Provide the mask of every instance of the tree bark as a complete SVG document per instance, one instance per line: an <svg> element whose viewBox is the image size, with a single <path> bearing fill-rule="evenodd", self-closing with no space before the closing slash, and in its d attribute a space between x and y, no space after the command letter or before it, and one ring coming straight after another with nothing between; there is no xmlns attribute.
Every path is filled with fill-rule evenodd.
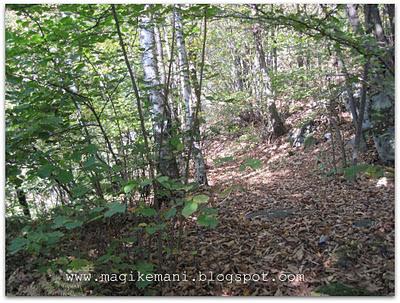
<svg viewBox="0 0 400 303"><path fill-rule="evenodd" d="M274 138L276 138L286 133L286 129L277 109L275 102L273 99L272 93L271 82L268 69L266 63L264 50L262 45L261 30L259 25L255 24L253 28L253 33L255 42L259 68L262 73L262 77L263 93L267 100L267 107L269 116L268 118L269 130Z"/></svg>
<svg viewBox="0 0 400 303"><path fill-rule="evenodd" d="M195 168L195 177L198 184L203 185L207 185L207 180L204 157L203 156L199 139L200 134L199 123L193 123L193 113L192 90L190 79L189 65L183 30L182 19L181 13L177 8L174 11L176 36L178 52L179 66L181 82L181 89L185 104L185 130L187 134L186 139L187 144L192 143L192 151L194 156ZM198 88L195 88L196 94L200 99ZM191 78L197 82L197 76ZM201 102L197 100L200 107ZM193 135L194 140L190 139Z"/></svg>
<svg viewBox="0 0 400 303"><path fill-rule="evenodd" d="M347 4L346 7L346 13L350 23L354 32L357 33L360 31L360 24L356 5L352 4Z"/></svg>
<svg viewBox="0 0 400 303"><path fill-rule="evenodd" d="M151 17L147 15L143 15L140 19L140 45L143 51L142 54L142 62L144 73L144 80L148 90L148 97L152 107L152 115L154 139L156 146L156 150L158 158L157 169L160 174L175 179L179 178L179 173L176 161L175 155L174 155L169 142L172 137L172 123L170 114L166 105L167 100L163 94L157 66L158 66L155 48L154 26Z"/></svg>

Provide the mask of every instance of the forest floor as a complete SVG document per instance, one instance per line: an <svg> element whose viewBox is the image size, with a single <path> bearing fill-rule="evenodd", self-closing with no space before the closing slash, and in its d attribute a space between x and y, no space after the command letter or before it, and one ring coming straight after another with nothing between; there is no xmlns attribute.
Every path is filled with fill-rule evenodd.
<svg viewBox="0 0 400 303"><path fill-rule="evenodd" d="M328 175L322 171L330 151L330 142L322 140L324 129L319 134L319 144L306 148L304 146L293 148L285 136L271 144L248 138L219 136L206 142L205 147L208 166L209 187L205 192L211 196L211 205L218 209L218 226L214 229L208 229L197 225L195 217L191 218L185 228L181 248L172 259L166 260L162 269L174 273L185 272L189 280L154 286L155 294L164 295L242 296L261 295L305 296L326 294L335 295L394 295L394 180L390 176L378 179L362 175L354 182L347 181L342 175ZM105 225L101 222L87 226L80 234L71 234L71 240L59 247L59 254L64 255L76 250L84 257L95 259L104 254L113 238L127 237L131 234L129 222L116 218L112 224ZM29 274L31 262L20 258L13 258L8 261L7 276L14 272L8 284L9 292L24 295L29 294L41 275ZM91 295L134 295L137 291L127 285L98 285L96 290L85 289L84 293ZM267 274L268 281L228 282L236 274L260 274ZM261 161L255 169L241 166L248 159L257 159ZM199 278L199 272L207 275L209 282L192 281L192 277ZM216 281L219 273L226 279L222 282ZM210 281L212 271L215 281ZM285 277L291 281L282 281Z"/></svg>
<svg viewBox="0 0 400 303"><path fill-rule="evenodd" d="M321 173L316 159L322 150L329 151L330 143L326 142L307 150L302 147L294 148L283 138L273 144L255 143L239 143L229 138L210 141L207 150L207 157L211 165L208 173L211 190L214 194L213 205L219 209L219 223L216 229L210 230L198 227L193 223L190 234L186 237L182 247L191 249L181 253L178 268L187 271L189 276L201 272L211 275L223 274L229 278L229 274L269 273L267 282L232 283L222 282L182 282L169 289L165 289L164 294L207 295L280 295L299 296L320 295L316 292L334 295L394 295L394 181L389 178L374 179L363 176L351 183L340 176L327 176ZM262 167L257 170L240 170L241 163L249 157L262 160ZM220 158L225 159L224 163L218 162ZM279 281L288 278L293 281ZM295 274L290 276L281 273Z"/></svg>
<svg viewBox="0 0 400 303"><path fill-rule="evenodd" d="M329 178L318 173L315 157L317 150L311 152L300 149L291 156L281 157L292 149L288 144L274 145L254 144L238 146L230 140L220 141L210 143L208 157L214 158L231 156L234 160L218 166L214 165L209 169L209 180L213 190L217 193L213 202L219 211L219 226L213 230L198 228L187 237L183 246L194 249L181 254L183 262L179 266L194 275L198 271L228 274L269 272L270 281L242 283L211 282L207 285L187 282L170 291L192 295L310 295L315 292L317 287L325 284L343 288L347 286L352 287L353 294L394 294L394 181L386 180L382 185L375 179L362 178L356 182L348 182L342 178ZM256 171L240 171L240 163L247 157L262 159L264 166ZM279 281L280 273L305 274L296 276L295 281ZM248 218L258 210L253 219Z"/></svg>

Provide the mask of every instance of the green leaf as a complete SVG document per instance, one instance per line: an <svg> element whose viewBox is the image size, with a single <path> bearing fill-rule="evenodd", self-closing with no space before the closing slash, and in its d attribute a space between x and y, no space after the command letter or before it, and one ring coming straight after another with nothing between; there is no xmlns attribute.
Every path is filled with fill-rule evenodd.
<svg viewBox="0 0 400 303"><path fill-rule="evenodd" d="M125 185L123 189L125 194L128 194L137 187L137 183L135 181L131 181L129 182Z"/></svg>
<svg viewBox="0 0 400 303"><path fill-rule="evenodd" d="M79 151L74 151L71 156L71 159L76 162L77 162L81 161L82 155L83 154Z"/></svg>
<svg viewBox="0 0 400 303"><path fill-rule="evenodd" d="M173 149L179 152L183 150L184 149L184 145L181 141L180 138L175 136L174 138L173 136L173 138L169 140L170 145L174 148Z"/></svg>
<svg viewBox="0 0 400 303"><path fill-rule="evenodd" d="M91 190L85 186L81 185L77 185L72 189L72 193L74 198L79 198L83 196Z"/></svg>
<svg viewBox="0 0 400 303"><path fill-rule="evenodd" d="M218 222L217 218L215 216L202 214L202 215L199 216L197 220L197 223L201 226L212 228L214 228L217 226Z"/></svg>
<svg viewBox="0 0 400 303"><path fill-rule="evenodd" d="M45 164L38 169L37 173L39 177L44 178L48 178L51 174L53 172L54 168L51 164Z"/></svg>
<svg viewBox="0 0 400 303"><path fill-rule="evenodd" d="M214 208L205 208L201 210L202 214L211 215L217 215L218 213L218 209Z"/></svg>
<svg viewBox="0 0 400 303"><path fill-rule="evenodd" d="M142 261L140 261L134 265L134 269L142 273L152 273L154 270L154 265L151 263L146 262Z"/></svg>
<svg viewBox="0 0 400 303"><path fill-rule="evenodd" d="M146 274L145 275L153 272L154 270L154 265L150 263L144 262L139 262L135 265L135 269L142 274ZM146 276L144 276L144 281L142 280L140 280L135 283L136 285L139 289L143 289L147 287L148 285L152 284L152 281L148 281L146 280Z"/></svg>
<svg viewBox="0 0 400 303"><path fill-rule="evenodd" d="M69 230L71 230L75 228L80 227L83 225L83 222L79 221L75 221L73 222L69 222L65 224L65 228Z"/></svg>
<svg viewBox="0 0 400 303"><path fill-rule="evenodd" d="M14 254L26 248L26 247L29 242L26 238L22 237L18 237L18 238L13 239L8 247L10 254Z"/></svg>
<svg viewBox="0 0 400 303"><path fill-rule="evenodd" d="M114 202L116 203L113 203L108 206L109 208L109 210L105 212L104 217L110 217L114 215L114 214L123 213L126 211L126 206L123 204L119 202Z"/></svg>
<svg viewBox="0 0 400 303"><path fill-rule="evenodd" d="M83 165L84 169L89 169L93 168L96 164L96 158L94 156L90 156L84 163Z"/></svg>
<svg viewBox="0 0 400 303"><path fill-rule="evenodd" d="M163 214L164 218L168 220L169 219L175 216L177 212L176 207L173 207L171 208L166 212Z"/></svg>
<svg viewBox="0 0 400 303"><path fill-rule="evenodd" d="M70 221L69 218L68 218L64 216L58 216L53 220L54 224L52 226L53 229L55 229L65 226L66 223Z"/></svg>
<svg viewBox="0 0 400 303"><path fill-rule="evenodd" d="M97 207L96 207L90 210L90 213L98 213L104 210L105 208L101 206Z"/></svg>
<svg viewBox="0 0 400 303"><path fill-rule="evenodd" d="M84 152L86 152L86 153L94 155L98 151L98 147L94 144L90 144L84 148Z"/></svg>
<svg viewBox="0 0 400 303"><path fill-rule="evenodd" d="M141 215L145 217L153 217L157 215L157 214L156 210L150 207L144 206L146 207L140 207L137 211L136 210L137 214Z"/></svg>
<svg viewBox="0 0 400 303"><path fill-rule="evenodd" d="M59 231L55 231L53 232L47 233L45 234L46 238L46 241L48 245L53 245L57 243L64 235L65 234Z"/></svg>
<svg viewBox="0 0 400 303"><path fill-rule="evenodd" d="M199 195L197 195L192 198L192 201L198 204L203 204L208 202L209 198L207 195L201 194Z"/></svg>
<svg viewBox="0 0 400 303"><path fill-rule="evenodd" d="M65 184L71 182L73 179L73 177L72 173L66 170L58 170L57 175L56 173L56 178L63 184Z"/></svg>
<svg viewBox="0 0 400 303"><path fill-rule="evenodd" d="M147 178L143 180L140 184L140 185L142 188L148 185L152 184L152 180Z"/></svg>
<svg viewBox="0 0 400 303"><path fill-rule="evenodd" d="M191 215L197 210L198 206L198 204L196 202L190 201L189 202L188 201L182 211L182 215L187 218Z"/></svg>
<svg viewBox="0 0 400 303"><path fill-rule="evenodd" d="M230 156L225 156L227 157L221 157L214 160L214 164L217 166L221 166L226 163L229 162L231 162L235 160L234 157Z"/></svg>
<svg viewBox="0 0 400 303"><path fill-rule="evenodd" d="M160 176L156 178L158 179L157 180L164 188L171 189L171 181L168 176Z"/></svg>

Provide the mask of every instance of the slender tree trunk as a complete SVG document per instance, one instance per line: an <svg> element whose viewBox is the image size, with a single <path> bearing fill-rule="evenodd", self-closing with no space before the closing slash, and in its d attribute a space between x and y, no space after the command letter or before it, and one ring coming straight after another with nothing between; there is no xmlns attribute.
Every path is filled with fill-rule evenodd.
<svg viewBox="0 0 400 303"><path fill-rule="evenodd" d="M163 32L164 34L165 45L167 53L168 62L168 66L172 67L171 68L171 74L174 75L177 73L176 70L176 66L174 58L173 49L176 39L176 34L175 30L174 30L171 41L171 45L168 37L168 31L164 28ZM173 120L174 121L178 121L180 125L180 123L177 105L176 106L176 102L173 102L173 98L168 98L168 96L167 96L170 109L171 109L171 116ZM172 91L174 91L177 85L175 80L173 76L172 75L171 82L170 86L171 84ZM173 15L171 19L173 29L175 27L174 24L175 20Z"/></svg>
<svg viewBox="0 0 400 303"><path fill-rule="evenodd" d="M175 156L171 148L170 142L169 142L172 137L172 123L170 114L166 105L167 101L162 91L157 65L156 50L154 32L154 26L150 17L145 15L140 18L140 45L143 50L142 57L142 63L144 71L144 80L148 89L148 97L152 107L153 132L156 146L156 150L158 158L157 169L160 174L175 179L179 178L179 173Z"/></svg>
<svg viewBox="0 0 400 303"><path fill-rule="evenodd" d="M183 29L181 13L177 8L174 11L175 22L176 38L178 54L179 70L181 86L182 95L184 100L185 106L185 127L186 131L190 130L192 123L192 106L190 81L189 74L188 65L188 61L185 43L183 35Z"/></svg>
<svg viewBox="0 0 400 303"><path fill-rule="evenodd" d="M275 73L278 71L278 57L276 43L277 43L275 31L276 31L276 26L272 28L271 35L273 45L272 47L273 65L273 69Z"/></svg>
<svg viewBox="0 0 400 303"><path fill-rule="evenodd" d="M145 150L145 155L147 160L150 167L149 173L152 181L153 189L155 194L155 198L154 202L156 210L160 208L161 202L157 195L158 189L157 183L155 181L155 167L153 159L151 155L148 136L145 125L145 121L143 112L142 107L142 100L137 86L136 81L128 56L120 27L119 22L118 16L116 10L115 5L111 5L113 15L118 35L119 42L124 59L126 66L128 70L136 100L136 105L138 112L140 123L141 130L144 142Z"/></svg>
<svg viewBox="0 0 400 303"><path fill-rule="evenodd" d="M393 4L387 4L385 5L387 13L389 17L389 23L390 25L392 45L394 45L395 39L395 5Z"/></svg>
<svg viewBox="0 0 400 303"><path fill-rule="evenodd" d="M262 44L262 39L260 26L257 23L253 28L253 33L255 41L257 55L259 68L262 73L262 77L263 93L267 100L267 106L269 114L268 120L269 127L269 131L272 135L272 137L276 138L286 133L286 129L277 109L272 93L271 82L268 69L266 65L265 56Z"/></svg>
<svg viewBox="0 0 400 303"><path fill-rule="evenodd" d="M353 154L352 159L353 165L357 165L359 155L359 151L363 134L362 127L367 99L367 93L368 85L367 85L369 69L369 61L364 65L363 76L362 92L361 95L360 106L358 116L356 131L354 142Z"/></svg>
<svg viewBox="0 0 400 303"><path fill-rule="evenodd" d="M201 134L198 121L193 126L194 137L193 144L193 152L195 164L195 172L196 182L201 185L208 185L208 181L206 172L206 168L205 161L203 153L201 146ZM201 89L197 79L197 73L195 67L191 62L190 67L191 78L196 98L200 98L201 94ZM201 112L201 100L197 100L197 106L199 107L198 111Z"/></svg>
<svg viewBox="0 0 400 303"><path fill-rule="evenodd" d="M238 91L244 91L244 85L242 75L241 63L241 59L239 54L233 43L230 43L230 47L232 54L233 58L234 76L234 82L235 90Z"/></svg>
<svg viewBox="0 0 400 303"><path fill-rule="evenodd" d="M167 75L166 68L164 60L164 54L161 36L160 30L158 26L154 26L154 31L156 43L157 51L157 56L158 66L161 82L165 85L167 81Z"/></svg>
<svg viewBox="0 0 400 303"><path fill-rule="evenodd" d="M195 177L198 184L207 185L207 178L206 174L205 163L201 149L200 140L200 132L198 123L194 124L193 121L193 113L192 90L190 79L189 65L185 43L183 30L181 12L176 8L174 12L175 22L175 26L177 43L179 64L181 86L182 94L185 104L185 130L187 134L186 141L188 144L193 143L192 150L194 156L195 168ZM199 94L199 88L195 89L197 97ZM197 76L191 78L197 82ZM196 139L191 139L192 135ZM199 106L202 103L198 102ZM189 133L193 131L193 134Z"/></svg>
<svg viewBox="0 0 400 303"><path fill-rule="evenodd" d="M185 172L185 176L184 180L186 185L189 178L189 165L193 148L197 162L196 163L197 177L202 178L197 180L198 183L206 185L208 184L206 176L206 172L205 168L204 159L201 153L200 144L201 140L200 135L200 123L199 114L201 110L201 94L203 79L206 46L207 30L207 16L206 11L204 11L203 30L203 39L201 56L200 69L199 82L197 81L197 77L195 76L196 79L195 82L196 104L193 113L193 124L192 129L190 133L190 138L189 149L186 161Z"/></svg>
<svg viewBox="0 0 400 303"><path fill-rule="evenodd" d="M353 30L356 33L358 33L360 29L360 24L358 15L356 5L352 4L347 4L346 7L346 13Z"/></svg>

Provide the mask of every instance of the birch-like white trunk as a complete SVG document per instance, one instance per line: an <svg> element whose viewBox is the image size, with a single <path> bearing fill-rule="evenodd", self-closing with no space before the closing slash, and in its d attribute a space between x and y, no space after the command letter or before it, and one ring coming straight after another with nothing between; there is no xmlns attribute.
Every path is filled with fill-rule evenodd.
<svg viewBox="0 0 400 303"><path fill-rule="evenodd" d="M201 150L200 141L200 133L199 128L193 129L193 114L192 89L190 81L189 65L183 32L182 17L179 10L174 10L175 26L178 57L182 95L185 103L185 131L189 133L186 137L187 142L192 142L192 149L195 166L195 177L198 184L207 184L207 180L204 157ZM193 135L194 140L189 139ZM188 132L194 132L191 134Z"/></svg>
<svg viewBox="0 0 400 303"><path fill-rule="evenodd" d="M155 25L154 30L155 38L157 50L157 57L159 74L160 74L161 83L166 84L166 77L167 77L165 64L164 59L164 53L163 49L161 36L160 29L156 26Z"/></svg>
<svg viewBox="0 0 400 303"><path fill-rule="evenodd" d="M152 111L153 129L156 147L156 154L155 156L158 161L157 166L158 172L163 175L172 178L178 178L179 176L175 157L170 147L169 142L171 135L171 123L170 114L165 106L166 101L162 91L162 87L159 75L155 41L154 26L150 17L145 15L140 18L140 46L142 50L142 62L144 73L144 80L148 89L148 97L152 106Z"/></svg>
<svg viewBox="0 0 400 303"><path fill-rule="evenodd" d="M182 18L181 14L178 10L174 10L175 23L176 39L178 53L179 65L179 70L181 86L182 94L184 100L185 106L185 125L186 131L190 130L192 123L192 106L190 81L189 77L188 62L186 48L183 33Z"/></svg>

